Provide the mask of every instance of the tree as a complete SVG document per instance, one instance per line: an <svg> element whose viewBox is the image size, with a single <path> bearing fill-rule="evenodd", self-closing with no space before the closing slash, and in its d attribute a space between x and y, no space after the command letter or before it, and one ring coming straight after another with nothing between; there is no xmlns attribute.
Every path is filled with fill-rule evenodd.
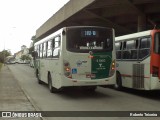
<svg viewBox="0 0 160 120"><path fill-rule="evenodd" d="M36 40L36 35L35 35L31 37L31 39L33 42L32 48L31 46L29 49L29 54L33 54L32 53L34 50L34 44Z"/></svg>
<svg viewBox="0 0 160 120"><path fill-rule="evenodd" d="M4 63L6 58L7 57L11 55L11 54L8 50L4 50L0 52L0 62Z"/></svg>
<svg viewBox="0 0 160 120"><path fill-rule="evenodd" d="M36 35L35 35L31 37L31 40L33 41L33 45L36 41Z"/></svg>
<svg viewBox="0 0 160 120"><path fill-rule="evenodd" d="M36 35L35 35L31 37L31 39L33 42L36 38Z"/></svg>
<svg viewBox="0 0 160 120"><path fill-rule="evenodd" d="M23 55L21 56L21 60L24 60L22 61L27 60L31 60L31 58L27 55Z"/></svg>
<svg viewBox="0 0 160 120"><path fill-rule="evenodd" d="M32 54L33 50L34 52L34 47L33 46L29 48L29 54Z"/></svg>

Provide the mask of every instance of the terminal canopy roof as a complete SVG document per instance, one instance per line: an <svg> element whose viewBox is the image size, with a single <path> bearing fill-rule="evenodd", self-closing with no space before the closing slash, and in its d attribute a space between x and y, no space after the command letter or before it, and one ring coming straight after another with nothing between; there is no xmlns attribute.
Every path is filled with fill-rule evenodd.
<svg viewBox="0 0 160 120"><path fill-rule="evenodd" d="M115 32L116 36L132 33L139 31L147 30L160 27L160 0L70 0L66 5L62 7L59 11L46 21L36 32L36 38L37 40L43 38L48 35L61 28L67 26L79 26L83 25L102 26L111 27L115 29Z"/></svg>

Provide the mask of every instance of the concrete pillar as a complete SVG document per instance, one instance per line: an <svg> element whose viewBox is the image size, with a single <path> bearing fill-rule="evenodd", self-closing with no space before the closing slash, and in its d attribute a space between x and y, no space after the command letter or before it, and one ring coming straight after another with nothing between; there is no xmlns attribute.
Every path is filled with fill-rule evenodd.
<svg viewBox="0 0 160 120"><path fill-rule="evenodd" d="M137 30L138 32L146 30L146 23L147 25L146 21L147 23L146 15L141 15L139 16L138 17L138 26Z"/></svg>

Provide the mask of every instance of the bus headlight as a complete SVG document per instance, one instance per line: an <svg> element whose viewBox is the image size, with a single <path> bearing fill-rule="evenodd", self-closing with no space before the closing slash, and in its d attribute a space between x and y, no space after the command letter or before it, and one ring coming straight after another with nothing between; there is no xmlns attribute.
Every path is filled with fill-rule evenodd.
<svg viewBox="0 0 160 120"><path fill-rule="evenodd" d="M109 75L109 77L113 76L115 72L115 60L113 60L111 64Z"/></svg>

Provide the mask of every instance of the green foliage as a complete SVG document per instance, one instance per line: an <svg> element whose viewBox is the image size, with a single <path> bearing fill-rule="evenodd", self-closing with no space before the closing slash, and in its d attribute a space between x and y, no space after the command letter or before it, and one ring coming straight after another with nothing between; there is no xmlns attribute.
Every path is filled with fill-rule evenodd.
<svg viewBox="0 0 160 120"><path fill-rule="evenodd" d="M33 41L36 39L36 35L35 35L31 37L31 41L32 39Z"/></svg>
<svg viewBox="0 0 160 120"><path fill-rule="evenodd" d="M32 54L33 50L34 52L34 47L30 47L32 48L29 48L29 54Z"/></svg>
<svg viewBox="0 0 160 120"><path fill-rule="evenodd" d="M33 45L36 41L36 35L35 35L31 37L31 40L33 41Z"/></svg>
<svg viewBox="0 0 160 120"><path fill-rule="evenodd" d="M2 67L2 63L0 63L0 71Z"/></svg>
<svg viewBox="0 0 160 120"><path fill-rule="evenodd" d="M21 60L24 60L22 61L27 60L31 60L31 58L27 55L23 55L21 56Z"/></svg>
<svg viewBox="0 0 160 120"><path fill-rule="evenodd" d="M6 57L10 56L12 54L6 50L4 50L0 52L0 62L3 63L5 62Z"/></svg>

